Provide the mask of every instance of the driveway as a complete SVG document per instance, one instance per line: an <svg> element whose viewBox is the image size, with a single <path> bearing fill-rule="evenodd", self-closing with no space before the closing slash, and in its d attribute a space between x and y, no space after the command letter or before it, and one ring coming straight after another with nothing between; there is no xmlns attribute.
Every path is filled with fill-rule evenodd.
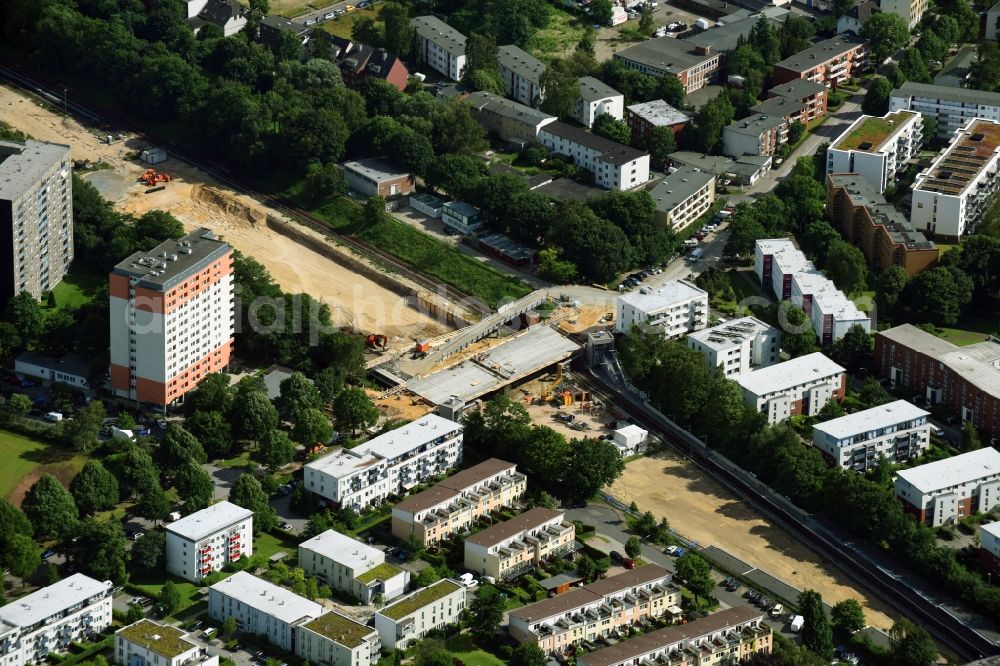
<svg viewBox="0 0 1000 666"><path fill-rule="evenodd" d="M208 472L214 483L214 499L219 500L228 499L230 491L238 478L244 470L241 468L222 468L210 462L203 463L203 468Z"/></svg>

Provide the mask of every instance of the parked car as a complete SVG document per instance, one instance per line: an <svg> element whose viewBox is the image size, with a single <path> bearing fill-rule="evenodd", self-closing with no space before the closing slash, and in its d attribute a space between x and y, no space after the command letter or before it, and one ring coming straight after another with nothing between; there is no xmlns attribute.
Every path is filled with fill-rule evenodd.
<svg viewBox="0 0 1000 666"><path fill-rule="evenodd" d="M142 532L135 532L132 536L132 540L136 541L144 537L144 533Z"/></svg>
<svg viewBox="0 0 1000 666"><path fill-rule="evenodd" d="M608 554L613 563L617 564L621 564L624 560L624 556L620 552L616 551L612 551Z"/></svg>
<svg viewBox="0 0 1000 666"><path fill-rule="evenodd" d="M309 19L305 21L305 26L310 26L314 25L318 22L317 19Z"/></svg>
<svg viewBox="0 0 1000 666"><path fill-rule="evenodd" d="M666 548L664 552L667 554L678 557L683 556L686 552L684 548L675 545L671 545Z"/></svg>
<svg viewBox="0 0 1000 666"><path fill-rule="evenodd" d="M774 605L769 612L770 616L775 618L779 617L783 611L783 605L779 603Z"/></svg>
<svg viewBox="0 0 1000 666"><path fill-rule="evenodd" d="M931 425L931 432L934 436L941 437L945 437L945 431L941 427L936 425Z"/></svg>
<svg viewBox="0 0 1000 666"><path fill-rule="evenodd" d="M334 12L329 12L325 14L323 18L327 20L335 19L336 15Z"/></svg>
<svg viewBox="0 0 1000 666"><path fill-rule="evenodd" d="M632 559L628 557L623 557L621 561L621 565L626 569L630 570L636 568L636 562Z"/></svg>
<svg viewBox="0 0 1000 666"><path fill-rule="evenodd" d="M286 522L283 522L279 524L280 528L285 531L289 531L293 529L293 527L290 523Z"/></svg>
<svg viewBox="0 0 1000 666"><path fill-rule="evenodd" d="M160 429L165 431L168 427L168 422L164 419L157 419L156 424Z"/></svg>
<svg viewBox="0 0 1000 666"><path fill-rule="evenodd" d="M46 560L55 555L55 551L51 549L48 549L42 553L41 558L42 560Z"/></svg>

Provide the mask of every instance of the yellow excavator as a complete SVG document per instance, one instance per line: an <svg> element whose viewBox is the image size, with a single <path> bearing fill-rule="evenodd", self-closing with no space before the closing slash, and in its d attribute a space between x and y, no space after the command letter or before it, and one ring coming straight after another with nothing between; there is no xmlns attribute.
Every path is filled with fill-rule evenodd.
<svg viewBox="0 0 1000 666"><path fill-rule="evenodd" d="M556 374L554 381L542 392L540 399L542 404L546 404L553 399L557 388L561 385L563 378L563 374L564 364L558 364ZM570 395L569 400L570 402L565 404L572 404L572 398ZM566 397L562 396L565 403Z"/></svg>

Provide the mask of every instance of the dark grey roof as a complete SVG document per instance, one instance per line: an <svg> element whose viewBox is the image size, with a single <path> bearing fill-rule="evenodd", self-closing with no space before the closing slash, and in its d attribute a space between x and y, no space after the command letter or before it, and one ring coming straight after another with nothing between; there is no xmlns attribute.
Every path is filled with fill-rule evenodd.
<svg viewBox="0 0 1000 666"><path fill-rule="evenodd" d="M885 226L894 243L903 244L907 249L920 250L932 249L936 246L927 239L923 233L915 229L902 213L901 213L880 194L859 174L833 174L829 176L832 185L846 190L854 206L865 206L876 223Z"/></svg>
<svg viewBox="0 0 1000 666"><path fill-rule="evenodd" d="M668 175L650 191L656 210L662 212L669 212L691 196L698 192L715 179L715 174L687 166L679 167L674 173Z"/></svg>
<svg viewBox="0 0 1000 666"><path fill-rule="evenodd" d="M910 82L906 82L899 88L892 91L891 98L919 97L960 102L968 104L975 104L1000 107L1000 92L990 92L965 88Z"/></svg>
<svg viewBox="0 0 1000 666"><path fill-rule="evenodd" d="M486 91L480 91L469 95L464 99L473 109L484 110L524 122L536 125L541 122L553 117L538 110L502 97Z"/></svg>
<svg viewBox="0 0 1000 666"><path fill-rule="evenodd" d="M600 152L603 160L616 165L626 164L647 154L642 151L594 134L585 130L557 120L544 126L541 131L549 133L575 143Z"/></svg>
<svg viewBox="0 0 1000 666"><path fill-rule="evenodd" d="M855 5L849 13L849 15L855 18L863 25L872 15L881 11L877 3L872 0L863 0Z"/></svg>
<svg viewBox="0 0 1000 666"><path fill-rule="evenodd" d="M579 77L580 97L587 102L623 95L619 92L596 78L589 76Z"/></svg>
<svg viewBox="0 0 1000 666"><path fill-rule="evenodd" d="M236 0L209 0L206 6L199 15L202 18L209 22L223 27L231 19L241 17L246 9Z"/></svg>
<svg viewBox="0 0 1000 666"><path fill-rule="evenodd" d="M52 371L57 371L86 378L89 374L92 366L92 360L74 353L69 353L57 359L43 354L32 352L24 352L16 357L15 361L36 365Z"/></svg>
<svg viewBox="0 0 1000 666"><path fill-rule="evenodd" d="M629 47L614 54L615 58L628 60L674 74L684 71L713 58L718 57L717 53L710 53L706 55L701 55L695 52L695 45L687 41L670 37L662 37L649 40L640 44Z"/></svg>
<svg viewBox="0 0 1000 666"><path fill-rule="evenodd" d="M532 82L538 84L545 69L545 64L535 58L515 45L507 45L499 47L497 54L497 61L500 67L506 68L518 76Z"/></svg>
<svg viewBox="0 0 1000 666"><path fill-rule="evenodd" d="M748 38L754 26L762 16L755 14L739 20L712 28L700 33L686 38L686 41L698 46L711 47L713 51L731 51L736 49L740 38ZM783 21L776 19L767 19L769 23L776 29L782 25Z"/></svg>
<svg viewBox="0 0 1000 666"><path fill-rule="evenodd" d="M853 50L865 42L859 37L847 35L839 35L820 42L776 64L775 66L798 72L805 72L834 58Z"/></svg>
<svg viewBox="0 0 1000 666"><path fill-rule="evenodd" d="M411 22L419 36L432 42L453 55L465 55L466 37L437 17L429 15L412 18Z"/></svg>
<svg viewBox="0 0 1000 666"><path fill-rule="evenodd" d="M933 82L936 85L954 87L961 87L966 83L966 78L970 72L971 67L977 60L977 49L973 46L966 46L959 50L958 54L951 59L940 73L934 77Z"/></svg>
<svg viewBox="0 0 1000 666"><path fill-rule="evenodd" d="M551 198L561 201L570 201L583 203L592 198L606 195L607 191L593 186L589 186L566 178L559 178L539 187L537 191Z"/></svg>
<svg viewBox="0 0 1000 666"><path fill-rule="evenodd" d="M519 178L527 185L529 189L535 189L553 181L552 175L542 172L533 175L529 175L522 171L501 162L499 162L489 167L489 171L494 174L501 173L507 173L515 175Z"/></svg>
<svg viewBox="0 0 1000 666"><path fill-rule="evenodd" d="M772 130L780 126L786 122L785 118L780 115L768 115L759 113L740 120L734 120L725 129L729 131L750 136L758 136L765 131Z"/></svg>
<svg viewBox="0 0 1000 666"><path fill-rule="evenodd" d="M766 115L786 117L794 113L798 113L806 109L806 104L790 98L780 97L772 97L750 108L755 112Z"/></svg>
<svg viewBox="0 0 1000 666"><path fill-rule="evenodd" d="M206 228L200 228L179 239L166 241L146 252L136 252L115 266L113 273L139 279L137 284L155 289L168 289L175 283L195 272L209 265L231 251L229 244L217 239L212 231Z"/></svg>
<svg viewBox="0 0 1000 666"><path fill-rule="evenodd" d="M778 96L787 97L793 99L804 99L820 93L826 92L827 88L823 84L807 79L798 78L773 87L768 91L771 96Z"/></svg>
<svg viewBox="0 0 1000 666"><path fill-rule="evenodd" d="M717 176L731 174L745 177L749 179L757 175L771 160L771 156L743 156L735 159L731 157L710 155L686 151L679 151L668 155L675 166L689 166L698 168L704 171L713 173Z"/></svg>

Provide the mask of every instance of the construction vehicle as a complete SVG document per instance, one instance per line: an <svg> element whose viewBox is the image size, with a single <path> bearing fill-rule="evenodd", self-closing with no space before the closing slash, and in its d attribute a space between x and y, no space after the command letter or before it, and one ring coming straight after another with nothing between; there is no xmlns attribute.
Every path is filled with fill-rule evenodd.
<svg viewBox="0 0 1000 666"><path fill-rule="evenodd" d="M159 172L152 168L148 168L139 178L138 180L151 187L155 186L160 183L166 183L172 181L171 177L167 174Z"/></svg>
<svg viewBox="0 0 1000 666"><path fill-rule="evenodd" d="M380 334L372 334L367 336L366 344L369 349L381 349L383 350L387 348L388 340L387 336Z"/></svg>
<svg viewBox="0 0 1000 666"><path fill-rule="evenodd" d="M546 404L551 400L561 384L563 379L563 370L564 364L558 364L556 374L554 381L541 393L540 400L542 404Z"/></svg>

